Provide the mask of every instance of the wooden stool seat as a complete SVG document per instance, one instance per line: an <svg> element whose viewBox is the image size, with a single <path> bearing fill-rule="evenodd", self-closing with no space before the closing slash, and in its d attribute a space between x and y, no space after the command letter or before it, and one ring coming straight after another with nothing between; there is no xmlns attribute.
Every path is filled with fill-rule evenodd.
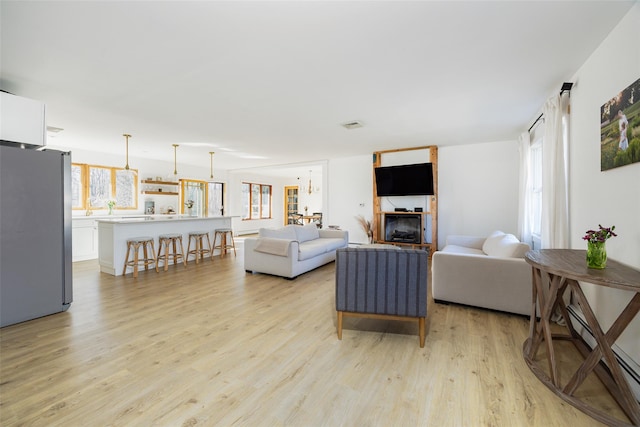
<svg viewBox="0 0 640 427"><path fill-rule="evenodd" d="M146 271L148 270L150 264L154 264L156 272L158 272L157 260L155 254L154 239L151 237L146 236L142 237L135 237L127 239L127 250L125 258L125 262L122 275L126 274L127 267L133 267L133 277L138 278L138 269L140 265L144 265ZM139 258L139 251L142 247L143 251L143 258ZM133 260L128 259L133 248ZM149 253L149 248L150 250L150 256Z"/></svg>
<svg viewBox="0 0 640 427"><path fill-rule="evenodd" d="M187 259L192 253L195 257L196 264L198 264L200 259L204 259L204 255L207 254L211 255L212 252L210 239L207 231L194 231L189 233L189 238L187 254ZM194 243L194 249L190 250L192 240ZM207 247L204 246L204 240L205 236L207 241Z"/></svg>
<svg viewBox="0 0 640 427"><path fill-rule="evenodd" d="M231 228L221 228L214 230L214 245L212 251L216 249L220 249L222 258L226 255L228 249L233 249L235 257L237 256L234 239L233 238L233 233ZM220 242L218 245L217 242L218 236L220 236ZM226 237L229 236L229 239Z"/></svg>
<svg viewBox="0 0 640 427"><path fill-rule="evenodd" d="M170 259L173 259L174 266L180 259L186 268L187 263L184 255L184 251L182 238L182 234L172 233L170 234L164 234L159 236L159 248L157 256L157 262L163 261L164 265L164 271L168 271L168 266ZM178 252L178 242L180 247Z"/></svg>

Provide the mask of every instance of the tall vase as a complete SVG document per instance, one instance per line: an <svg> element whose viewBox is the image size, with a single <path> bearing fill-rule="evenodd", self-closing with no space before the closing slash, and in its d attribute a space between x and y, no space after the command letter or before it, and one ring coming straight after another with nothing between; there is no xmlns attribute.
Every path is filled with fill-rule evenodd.
<svg viewBox="0 0 640 427"><path fill-rule="evenodd" d="M588 242L586 259L588 268L597 269L604 269L606 266L607 256L605 242Z"/></svg>
<svg viewBox="0 0 640 427"><path fill-rule="evenodd" d="M108 206L108 215L113 215L113 206L109 205Z"/></svg>

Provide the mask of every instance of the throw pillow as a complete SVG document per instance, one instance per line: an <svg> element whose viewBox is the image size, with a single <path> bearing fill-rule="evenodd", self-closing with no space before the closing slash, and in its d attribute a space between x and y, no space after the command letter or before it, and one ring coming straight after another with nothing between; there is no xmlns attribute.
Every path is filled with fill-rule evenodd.
<svg viewBox="0 0 640 427"><path fill-rule="evenodd" d="M293 227L295 230L297 236L297 240L301 243L308 241L317 239L320 237L319 232L317 227L315 223L311 223L303 226L297 226Z"/></svg>
<svg viewBox="0 0 640 427"><path fill-rule="evenodd" d="M261 228L259 230L259 237L274 238L284 239L291 240L297 240L297 236L295 231L293 227L284 227L279 229Z"/></svg>
<svg viewBox="0 0 640 427"><path fill-rule="evenodd" d="M488 236L483 244L482 249L483 253L489 254L494 251L496 247L499 243L501 239L505 236L505 233L501 231L495 231Z"/></svg>
<svg viewBox="0 0 640 427"><path fill-rule="evenodd" d="M519 251L521 243L519 241L514 235L510 234L506 234L501 236L500 240L494 242L490 245L489 252L485 252L490 256L501 257L515 257L516 253Z"/></svg>

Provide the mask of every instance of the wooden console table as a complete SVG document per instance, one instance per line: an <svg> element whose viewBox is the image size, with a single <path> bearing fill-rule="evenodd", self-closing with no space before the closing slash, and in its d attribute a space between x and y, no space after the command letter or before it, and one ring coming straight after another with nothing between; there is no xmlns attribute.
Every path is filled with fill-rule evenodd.
<svg viewBox="0 0 640 427"><path fill-rule="evenodd" d="M534 374L548 387L561 398L599 421L612 426L640 426L640 407L616 359L611 347L616 340L640 310L640 272L613 260L609 259L605 270L595 270L586 268L586 250L544 249L527 252L525 259L533 267L533 295L529 337L523 345L524 359ZM633 292L634 296L606 333L602 329L580 286L579 281L589 282L595 285L621 289ZM631 424L612 417L608 414L589 405L575 396L575 391L593 370L618 403L630 420ZM553 346L553 340L570 340L584 357L584 361L566 384L561 384ZM572 326L563 296L568 289L572 291L596 340L596 346L591 350ZM551 330L551 316L558 307L566 320L568 334L553 334ZM540 346L543 340L545 344L550 376L534 360ZM539 307L540 319L536 320L536 307Z"/></svg>

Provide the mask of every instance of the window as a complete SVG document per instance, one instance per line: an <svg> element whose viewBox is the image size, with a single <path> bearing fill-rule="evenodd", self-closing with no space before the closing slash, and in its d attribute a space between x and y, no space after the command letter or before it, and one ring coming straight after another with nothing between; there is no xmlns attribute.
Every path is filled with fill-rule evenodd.
<svg viewBox="0 0 640 427"><path fill-rule="evenodd" d="M191 209L191 214L202 217L207 216L207 182L204 181L185 179L180 180L181 186L181 204L180 213L189 213L185 204L188 201L192 201L193 205Z"/></svg>
<svg viewBox="0 0 640 427"><path fill-rule="evenodd" d="M107 200L116 199L116 209L137 209L138 203L138 189L137 170L132 169L128 170L105 166L73 163L71 168L72 186L72 208L77 209L86 209L89 205L93 208L105 208Z"/></svg>
<svg viewBox="0 0 640 427"><path fill-rule="evenodd" d="M77 209L83 209L86 207L85 202L88 199L85 196L86 187L85 178L86 173L84 168L80 165L76 164L72 164L71 169L72 191L71 199L72 201L72 208Z"/></svg>
<svg viewBox="0 0 640 427"><path fill-rule="evenodd" d="M243 220L271 218L272 186L270 185L251 183L242 183L242 198Z"/></svg>
<svg viewBox="0 0 640 427"><path fill-rule="evenodd" d="M137 208L137 174L130 171L132 170L118 169L113 170L115 174L115 198L117 207L128 207Z"/></svg>
<svg viewBox="0 0 640 427"><path fill-rule="evenodd" d="M210 216L224 216L224 206L223 202L224 190L224 184L219 182L208 182L208 211Z"/></svg>

